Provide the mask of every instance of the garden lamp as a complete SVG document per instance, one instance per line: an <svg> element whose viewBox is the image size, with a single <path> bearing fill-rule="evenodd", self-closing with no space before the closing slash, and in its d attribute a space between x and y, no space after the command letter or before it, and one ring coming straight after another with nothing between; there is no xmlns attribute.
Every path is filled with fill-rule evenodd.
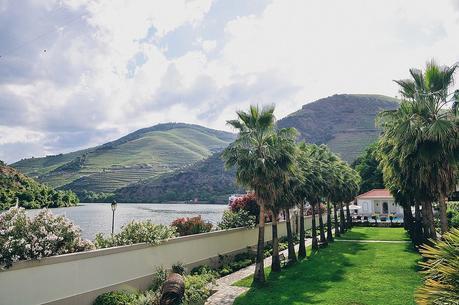
<svg viewBox="0 0 459 305"><path fill-rule="evenodd" d="M117 203L118 202L114 201L111 203L112 217L112 233L111 233L113 237L114 231L114 225L115 211L117 207Z"/></svg>

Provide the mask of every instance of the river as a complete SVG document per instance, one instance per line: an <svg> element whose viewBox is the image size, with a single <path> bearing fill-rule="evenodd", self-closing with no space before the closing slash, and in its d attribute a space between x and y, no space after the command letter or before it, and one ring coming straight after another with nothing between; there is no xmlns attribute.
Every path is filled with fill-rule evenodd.
<svg viewBox="0 0 459 305"><path fill-rule="evenodd" d="M115 213L115 232L119 231L121 226L133 220L144 220L148 219L157 224L163 224L170 225L173 220L180 217L191 217L201 215L203 219L215 225L220 221L224 210L228 209L226 205L206 204L154 204L118 203ZM81 228L83 237L92 240L98 232L106 234L111 234L112 211L109 203L80 203L80 205L75 207L57 208L50 209L54 215L64 215ZM37 214L40 210L27 210L27 214L32 216Z"/></svg>

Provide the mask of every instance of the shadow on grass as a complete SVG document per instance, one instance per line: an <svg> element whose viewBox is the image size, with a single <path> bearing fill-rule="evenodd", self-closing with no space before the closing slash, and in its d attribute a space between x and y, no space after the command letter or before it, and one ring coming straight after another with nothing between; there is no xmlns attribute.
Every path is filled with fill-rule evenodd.
<svg viewBox="0 0 459 305"><path fill-rule="evenodd" d="M270 273L265 284L254 286L250 289L244 297L237 299L234 304L239 305L258 304L321 304L322 300L317 300L317 295L324 292L333 287L334 283L343 281L348 268L354 266L350 262L349 257L367 249L367 245L362 243L334 243L316 253L312 253L309 258L287 268L279 273Z"/></svg>
<svg viewBox="0 0 459 305"><path fill-rule="evenodd" d="M411 243L406 243L406 245L404 251L410 253L415 253L419 254L418 250L417 249L414 245L414 244L410 242ZM415 263L412 267L412 271L413 270L417 272L422 271L422 267L418 264L424 259L420 255L416 261L416 265Z"/></svg>

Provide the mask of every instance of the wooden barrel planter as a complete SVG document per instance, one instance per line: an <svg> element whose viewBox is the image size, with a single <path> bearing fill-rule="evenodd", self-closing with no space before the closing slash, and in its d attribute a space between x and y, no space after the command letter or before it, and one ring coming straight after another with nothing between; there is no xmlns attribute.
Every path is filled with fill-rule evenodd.
<svg viewBox="0 0 459 305"><path fill-rule="evenodd" d="M175 273L171 273L166 280L163 285L161 291L160 305L177 305L181 304L182 299L184 295L185 290L185 286L183 277L179 274Z"/></svg>

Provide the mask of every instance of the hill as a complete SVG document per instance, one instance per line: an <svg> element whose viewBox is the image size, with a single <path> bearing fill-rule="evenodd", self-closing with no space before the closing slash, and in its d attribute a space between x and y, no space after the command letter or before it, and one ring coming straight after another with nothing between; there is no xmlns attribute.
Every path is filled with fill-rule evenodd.
<svg viewBox="0 0 459 305"><path fill-rule="evenodd" d="M116 191L115 197L118 201L125 202L153 202L176 201L185 201L197 198L200 202L223 203L227 202L228 194L237 193L244 191L235 184L235 174L234 170L228 171L224 170L224 164L221 158L221 153L217 153L204 160L172 173L165 174L155 178L143 180L120 189Z"/></svg>
<svg viewBox="0 0 459 305"><path fill-rule="evenodd" d="M370 95L340 94L321 99L311 103L306 104L299 110L278 121L278 126L282 128L287 127L294 127L300 132L300 140L318 144L327 144L333 152L339 154L342 158L350 163L357 158L364 149L378 137L380 131L375 127L375 119L377 114L384 110L395 109L399 106L396 99L380 95Z"/></svg>
<svg viewBox="0 0 459 305"><path fill-rule="evenodd" d="M300 132L299 139L318 144L325 143L345 160L351 163L371 143L378 137L379 131L375 126L376 115L382 110L395 109L398 105L397 101L389 97L376 95L334 95L305 105L299 110L278 121L278 127L294 127ZM215 154L206 160L177 172L142 181L120 189L116 192L115 197L120 201L151 202L173 200L189 200L195 198L206 201L226 202L229 194L242 191L235 185L234 171L225 171L219 154Z"/></svg>
<svg viewBox="0 0 459 305"><path fill-rule="evenodd" d="M65 189L71 189L77 192L87 191L104 192L112 192L116 189L138 181L142 179L153 177L192 164L209 156L213 153L221 151L225 147L234 139L235 135L231 133L215 130L196 125L180 123L168 123L138 130L119 139L96 147L70 153L44 157L27 159L11 164L22 172L37 178L41 182Z"/></svg>
<svg viewBox="0 0 459 305"><path fill-rule="evenodd" d="M68 191L57 191L43 184L39 183L0 161L0 211L16 205L16 198L18 198L21 207L30 208L55 207L72 206L78 204L78 199L74 192Z"/></svg>

